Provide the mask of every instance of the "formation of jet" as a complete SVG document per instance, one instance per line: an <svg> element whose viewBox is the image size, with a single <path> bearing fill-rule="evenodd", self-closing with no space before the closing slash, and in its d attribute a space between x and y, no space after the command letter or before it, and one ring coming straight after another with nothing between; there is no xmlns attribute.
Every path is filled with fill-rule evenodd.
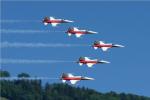
<svg viewBox="0 0 150 100"><path fill-rule="evenodd" d="M76 84L78 81L85 80L94 80L94 78L79 76L74 76L73 74L69 73L64 73L60 76L62 77L60 78L62 81L64 83L68 81L72 84ZM82 35L91 34L95 34L99 32L92 31L90 30L80 29L76 27L71 27L64 33L67 33L68 36L74 35L78 38L82 36ZM88 57L80 57L78 61L77 62L80 66L85 65L87 65L89 67L93 67L93 65L97 64L110 63L110 62L102 60L95 59L91 59ZM109 48L118 47L125 47L122 45L115 44L109 43L105 43L102 41L95 41L93 45L91 46L95 49L101 48L103 51L107 51ZM59 24L64 23L70 23L74 22L74 21L63 19L56 19L53 17L45 17L43 21L44 25L46 25L50 24L54 27L55 27Z"/></svg>
<svg viewBox="0 0 150 100"><path fill-rule="evenodd" d="M125 47L122 45L115 44L109 43L105 43L102 41L95 41L93 45L93 48L96 49L100 48L104 51L106 51L110 48L117 47Z"/></svg>
<svg viewBox="0 0 150 100"><path fill-rule="evenodd" d="M50 24L54 27L55 27L59 24L64 23L72 23L74 21L63 19L56 19L53 17L45 17L43 21L44 25L46 25Z"/></svg>
<svg viewBox="0 0 150 100"><path fill-rule="evenodd" d="M78 38L82 36L82 35L89 34L95 34L99 32L97 32L86 30L80 30L76 27L71 27L67 30L66 34L67 32L68 36L74 35Z"/></svg>
<svg viewBox="0 0 150 100"><path fill-rule="evenodd" d="M99 63L103 64L106 63L110 63L110 62L102 60L95 59L91 59L88 57L80 57L78 62L81 67L84 63L85 64L89 67L91 67L96 64L101 64Z"/></svg>
<svg viewBox="0 0 150 100"><path fill-rule="evenodd" d="M79 81L84 80L94 80L94 78L87 77L79 76L74 76L73 74L69 73L63 73L60 79L61 79L64 84L66 81L70 81L71 84L75 84Z"/></svg>

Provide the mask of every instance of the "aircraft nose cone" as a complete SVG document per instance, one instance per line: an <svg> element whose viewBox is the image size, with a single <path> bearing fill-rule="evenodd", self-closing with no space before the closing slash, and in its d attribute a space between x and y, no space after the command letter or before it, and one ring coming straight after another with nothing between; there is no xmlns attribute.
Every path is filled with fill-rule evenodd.
<svg viewBox="0 0 150 100"><path fill-rule="evenodd" d="M70 23L75 21L68 20L64 20L64 21L69 23L70 21Z"/></svg>
<svg viewBox="0 0 150 100"><path fill-rule="evenodd" d="M83 78L86 80L94 80L94 78L86 77Z"/></svg>
<svg viewBox="0 0 150 100"><path fill-rule="evenodd" d="M100 63L106 63L107 64L111 62L107 61L101 60Z"/></svg>
<svg viewBox="0 0 150 100"><path fill-rule="evenodd" d="M91 31L87 31L90 33L95 34L99 32Z"/></svg>
<svg viewBox="0 0 150 100"><path fill-rule="evenodd" d="M126 46L116 44L116 45L113 46L120 47L124 47Z"/></svg>

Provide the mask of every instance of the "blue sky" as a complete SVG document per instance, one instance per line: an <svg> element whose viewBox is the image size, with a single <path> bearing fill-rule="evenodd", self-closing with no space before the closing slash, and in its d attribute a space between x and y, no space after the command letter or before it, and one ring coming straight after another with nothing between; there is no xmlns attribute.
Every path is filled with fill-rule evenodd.
<svg viewBox="0 0 150 100"><path fill-rule="evenodd" d="M107 52L103 52L100 50L95 50L90 47L68 47L46 48L1 48L2 58L17 59L31 59L54 60L62 60L75 61L81 56L86 56L94 58L98 58L110 61L110 64L102 64L96 65L92 68L88 68L85 66L80 67L77 63L64 63L42 64L1 64L1 68L10 72L12 76L16 76L17 74L22 72L26 72L34 76L59 77L62 72L69 72L78 75L88 76L92 77L96 79L95 81L83 81L78 83L77 86L83 86L94 89L101 92L115 91L119 93L121 92L138 94L141 95L150 96L150 77L149 79L150 73L150 45L147 43L150 43L150 2L102 2L98 1L90 2L69 2L65 1L59 2L20 2L15 1L13 2L2 2L2 11L1 20L31 20L27 22L9 23L1 23L1 29L12 29L16 30L18 29L29 30L27 29L35 30L66 31L68 27L73 26L100 32L99 34L95 35L85 35L79 39L73 36L69 38L65 33L61 32L58 33L54 32L39 34L9 34L1 33L1 42L8 41L6 42L45 43L84 44L90 45L96 40L102 40L108 42L116 43L125 45L125 48L111 49ZM76 23L59 25L58 27L54 28L50 26L45 26L40 22L35 22L36 19L40 21L46 16L53 16L57 18L63 18L72 20ZM50 83L61 82L58 80L49 80Z"/></svg>

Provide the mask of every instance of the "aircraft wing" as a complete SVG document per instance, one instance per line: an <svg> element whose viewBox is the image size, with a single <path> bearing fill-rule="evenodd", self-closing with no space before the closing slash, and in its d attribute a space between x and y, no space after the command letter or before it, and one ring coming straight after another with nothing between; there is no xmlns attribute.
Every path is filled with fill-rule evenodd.
<svg viewBox="0 0 150 100"><path fill-rule="evenodd" d="M70 80L71 84L75 84L79 81L81 80Z"/></svg>
<svg viewBox="0 0 150 100"><path fill-rule="evenodd" d="M109 47L102 47L103 52L104 51L108 51L106 50L109 49Z"/></svg>
<svg viewBox="0 0 150 100"><path fill-rule="evenodd" d="M55 27L60 23L51 23L52 26Z"/></svg>
<svg viewBox="0 0 150 100"><path fill-rule="evenodd" d="M93 63L88 63L87 66L89 67L91 67L95 64Z"/></svg>
<svg viewBox="0 0 150 100"><path fill-rule="evenodd" d="M75 34L78 39L80 37L84 34Z"/></svg>

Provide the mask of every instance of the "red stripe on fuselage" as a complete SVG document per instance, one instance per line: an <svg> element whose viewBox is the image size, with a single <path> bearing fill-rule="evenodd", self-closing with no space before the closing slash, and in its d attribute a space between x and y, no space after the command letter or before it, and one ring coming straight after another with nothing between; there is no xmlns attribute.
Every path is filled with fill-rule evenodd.
<svg viewBox="0 0 150 100"><path fill-rule="evenodd" d="M63 20L47 20L49 21L44 21L47 23L63 23Z"/></svg>
<svg viewBox="0 0 150 100"><path fill-rule="evenodd" d="M66 77L61 79L65 80L81 80L81 78L75 77Z"/></svg>
<svg viewBox="0 0 150 100"><path fill-rule="evenodd" d="M93 63L94 64L98 63L98 61L80 61L80 63L85 63L83 64L89 63Z"/></svg>
<svg viewBox="0 0 150 100"><path fill-rule="evenodd" d="M100 44L98 45L94 45L94 47L100 47L98 48L105 47L112 47L112 45L106 44Z"/></svg>
<svg viewBox="0 0 150 100"><path fill-rule="evenodd" d="M86 32L82 31L77 31L69 30L68 33L75 34L86 34Z"/></svg>

